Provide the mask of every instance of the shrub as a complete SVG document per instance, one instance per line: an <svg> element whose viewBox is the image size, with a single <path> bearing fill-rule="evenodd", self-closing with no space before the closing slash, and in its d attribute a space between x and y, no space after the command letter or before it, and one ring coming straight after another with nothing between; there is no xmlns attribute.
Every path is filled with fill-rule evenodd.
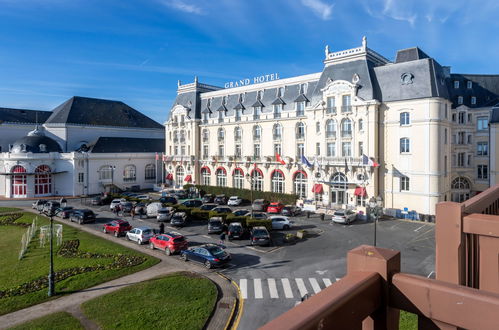
<svg viewBox="0 0 499 330"><path fill-rule="evenodd" d="M225 220L229 214L227 213L219 213L216 211L209 211L209 218L216 217L221 217L223 222L224 220L225 222Z"/></svg>
<svg viewBox="0 0 499 330"><path fill-rule="evenodd" d="M246 216L236 216L233 214L228 214L225 220L224 221L225 224L228 225L233 222L240 222L245 228L247 225L247 220L250 218Z"/></svg>
<svg viewBox="0 0 499 330"><path fill-rule="evenodd" d="M191 216L192 216L198 219L203 220L208 220L209 218L209 212L211 211L206 210L202 210L198 208L195 208L191 210Z"/></svg>
<svg viewBox="0 0 499 330"><path fill-rule="evenodd" d="M178 204L174 207L177 212L185 212L187 217L191 215L192 208L186 207L187 206L180 204Z"/></svg>
<svg viewBox="0 0 499 330"><path fill-rule="evenodd" d="M247 226L251 228L258 226L262 226L266 227L269 232L272 228L272 223L270 219L258 219L250 218L246 220L246 222Z"/></svg>
<svg viewBox="0 0 499 330"><path fill-rule="evenodd" d="M247 189L241 189L225 187L211 186L199 185L195 185L195 187L206 192L208 194L213 194L215 195L224 194L227 196L238 196L245 200L251 200L251 190ZM253 199L265 199L269 201L276 202L280 201L284 204L290 204L294 205L298 199L297 195L291 194L284 194L265 191L252 191ZM194 185L184 185L184 189L188 189Z"/></svg>

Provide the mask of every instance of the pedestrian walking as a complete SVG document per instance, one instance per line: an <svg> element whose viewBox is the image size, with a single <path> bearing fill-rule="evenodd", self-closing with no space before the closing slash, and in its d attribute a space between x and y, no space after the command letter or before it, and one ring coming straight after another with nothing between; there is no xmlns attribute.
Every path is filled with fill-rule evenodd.
<svg viewBox="0 0 499 330"><path fill-rule="evenodd" d="M135 213L135 209L133 206L130 212L131 216L132 221L134 219Z"/></svg>
<svg viewBox="0 0 499 330"><path fill-rule="evenodd" d="M219 244L225 246L226 233L223 231L220 236L220 239Z"/></svg>
<svg viewBox="0 0 499 330"><path fill-rule="evenodd" d="M114 210L113 210L116 215L116 217L118 217L119 209L119 205L115 205L114 208Z"/></svg>
<svg viewBox="0 0 499 330"><path fill-rule="evenodd" d="M165 227L164 223L161 223L159 226L159 234L164 234Z"/></svg>

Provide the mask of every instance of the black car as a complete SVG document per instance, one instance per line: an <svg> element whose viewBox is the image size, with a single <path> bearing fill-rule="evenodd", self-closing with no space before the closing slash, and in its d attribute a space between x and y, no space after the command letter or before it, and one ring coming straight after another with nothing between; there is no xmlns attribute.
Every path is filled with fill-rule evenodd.
<svg viewBox="0 0 499 330"><path fill-rule="evenodd" d="M193 199L185 201L182 204L188 207L198 207L202 205L204 203L200 200Z"/></svg>
<svg viewBox="0 0 499 330"><path fill-rule="evenodd" d="M249 210L245 209L240 209L235 211L232 213L236 216L245 216L250 214L251 212Z"/></svg>
<svg viewBox="0 0 499 330"><path fill-rule="evenodd" d="M159 199L160 204L161 203L166 204L168 203L173 204L177 204L178 202L177 198L173 196L164 196Z"/></svg>
<svg viewBox="0 0 499 330"><path fill-rule="evenodd" d="M54 215L62 218L64 219L68 219L70 216L75 210L74 208L70 206L65 206L67 207L61 207L55 210Z"/></svg>
<svg viewBox="0 0 499 330"><path fill-rule="evenodd" d="M208 222L208 234L219 234L223 231L223 227L222 218L220 217L212 217Z"/></svg>
<svg viewBox="0 0 499 330"><path fill-rule="evenodd" d="M228 207L220 206L218 206L214 208L211 210L219 213L232 213L232 209Z"/></svg>
<svg viewBox="0 0 499 330"><path fill-rule="evenodd" d="M228 238L229 240L236 239L242 239L248 235L249 233L247 228L242 226L242 224L238 222L234 222L229 224L228 229Z"/></svg>
<svg viewBox="0 0 499 330"><path fill-rule="evenodd" d="M301 208L297 206L290 205L286 205L281 211L281 215L288 216L295 216L301 214Z"/></svg>
<svg viewBox="0 0 499 330"><path fill-rule="evenodd" d="M197 247L193 247L188 249L181 252L181 256L184 261L190 260L199 262L205 265L205 267L209 269L216 266L221 266L227 263L231 260L231 255L220 247L220 246L212 244L206 244Z"/></svg>
<svg viewBox="0 0 499 330"><path fill-rule="evenodd" d="M36 201L32 204L32 208L38 210L39 212L40 208L43 208L43 205L47 203L47 200L44 200L40 199Z"/></svg>
<svg viewBox="0 0 499 330"><path fill-rule="evenodd" d="M214 201L215 196L211 194L207 194L202 197L202 202L205 203L213 203Z"/></svg>
<svg viewBox="0 0 499 330"><path fill-rule="evenodd" d="M95 222L96 220L96 216L92 210L85 209L83 210L75 210L70 216L70 221L72 222L76 222L80 224L91 222Z"/></svg>
<svg viewBox="0 0 499 330"><path fill-rule="evenodd" d="M187 217L185 212L177 212L173 214L170 220L170 223L172 226L181 227L185 226L187 223Z"/></svg>
<svg viewBox="0 0 499 330"><path fill-rule="evenodd" d="M217 204L204 204L199 208L202 210L209 211L218 206Z"/></svg>
<svg viewBox="0 0 499 330"><path fill-rule="evenodd" d="M134 207L132 203L130 202L125 202L120 204L121 211L124 213L131 213L131 212Z"/></svg>
<svg viewBox="0 0 499 330"><path fill-rule="evenodd" d="M228 200L228 199L225 195L221 194L223 195L217 195L214 199L214 203L218 204L219 205L226 205Z"/></svg>
<svg viewBox="0 0 499 330"><path fill-rule="evenodd" d="M251 231L250 245L271 245L271 238L269 233L266 227L260 226L256 227L254 227Z"/></svg>
<svg viewBox="0 0 499 330"><path fill-rule="evenodd" d="M184 190L179 190L175 192L175 195L178 200L183 199L187 199L188 197L188 193Z"/></svg>

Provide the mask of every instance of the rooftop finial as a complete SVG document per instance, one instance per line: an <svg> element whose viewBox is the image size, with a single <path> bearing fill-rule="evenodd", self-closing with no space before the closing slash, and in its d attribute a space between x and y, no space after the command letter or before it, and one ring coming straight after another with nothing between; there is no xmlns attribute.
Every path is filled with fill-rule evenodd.
<svg viewBox="0 0 499 330"><path fill-rule="evenodd" d="M367 48L367 40L366 36L363 36L362 41L362 46L364 49Z"/></svg>
<svg viewBox="0 0 499 330"><path fill-rule="evenodd" d="M181 80L178 80L177 85L179 88L181 85Z"/></svg>
<svg viewBox="0 0 499 330"><path fill-rule="evenodd" d="M325 53L326 59L328 57L329 51L329 47L327 44L325 47Z"/></svg>
<svg viewBox="0 0 499 330"><path fill-rule="evenodd" d="M198 82L198 78L196 75L194 78L194 83L197 84Z"/></svg>

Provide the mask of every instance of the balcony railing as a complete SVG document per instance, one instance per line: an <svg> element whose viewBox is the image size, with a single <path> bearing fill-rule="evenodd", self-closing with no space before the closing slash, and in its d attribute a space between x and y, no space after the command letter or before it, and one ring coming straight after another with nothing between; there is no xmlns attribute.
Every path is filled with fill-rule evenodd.
<svg viewBox="0 0 499 330"><path fill-rule="evenodd" d="M279 112L274 112L273 115L275 119L280 118L281 118L281 113Z"/></svg>
<svg viewBox="0 0 499 330"><path fill-rule="evenodd" d="M336 114L337 110L337 107L335 106L331 106L333 107L327 107L326 110L326 114Z"/></svg>
<svg viewBox="0 0 499 330"><path fill-rule="evenodd" d="M273 134L273 140L281 140L282 136L281 134Z"/></svg>
<svg viewBox="0 0 499 330"><path fill-rule="evenodd" d="M345 106L341 106L341 112L344 113L352 112L352 106L350 105L343 105Z"/></svg>
<svg viewBox="0 0 499 330"><path fill-rule="evenodd" d="M185 126L185 121L180 121L180 126Z"/></svg>
<svg viewBox="0 0 499 330"><path fill-rule="evenodd" d="M178 143L179 139L175 137L174 139L173 137L173 141L174 143Z"/></svg>
<svg viewBox="0 0 499 330"><path fill-rule="evenodd" d="M218 136L218 140L219 142L223 142L225 138L223 137L225 136Z"/></svg>
<svg viewBox="0 0 499 330"><path fill-rule="evenodd" d="M241 116L237 115L235 117L235 121L237 122L241 121Z"/></svg>
<svg viewBox="0 0 499 330"><path fill-rule="evenodd" d="M224 118L218 118L218 123L223 123L224 122Z"/></svg>
<svg viewBox="0 0 499 330"><path fill-rule="evenodd" d="M208 119L206 118L204 118L202 122L203 124L207 124L208 123Z"/></svg>
<svg viewBox="0 0 499 330"><path fill-rule="evenodd" d="M336 138L336 131L326 131L326 138Z"/></svg>
<svg viewBox="0 0 499 330"><path fill-rule="evenodd" d="M351 138L352 136L352 131L342 131L341 134L342 137L345 138Z"/></svg>
<svg viewBox="0 0 499 330"><path fill-rule="evenodd" d="M299 133L297 134L296 135L296 139L299 139L300 140L305 138L305 134Z"/></svg>
<svg viewBox="0 0 499 330"><path fill-rule="evenodd" d="M178 127L178 122L174 121L171 123L172 127Z"/></svg>
<svg viewBox="0 0 499 330"><path fill-rule="evenodd" d="M202 140L204 142L208 142L209 140L209 138L207 137L203 137Z"/></svg>
<svg viewBox="0 0 499 330"><path fill-rule="evenodd" d="M304 110L297 110L296 112L296 116L299 117L300 116L304 116Z"/></svg>
<svg viewBox="0 0 499 330"><path fill-rule="evenodd" d="M185 142L185 138L181 137L183 138L180 138L180 143L184 143Z"/></svg>
<svg viewBox="0 0 499 330"><path fill-rule="evenodd" d="M260 119L260 115L258 114L254 114L253 117L254 120L259 120Z"/></svg>
<svg viewBox="0 0 499 330"><path fill-rule="evenodd" d="M261 137L260 135L254 135L253 138L254 141L260 141Z"/></svg>
<svg viewBox="0 0 499 330"><path fill-rule="evenodd" d="M134 182L136 181L136 177L135 176L133 177L124 177L123 180L125 182Z"/></svg>

